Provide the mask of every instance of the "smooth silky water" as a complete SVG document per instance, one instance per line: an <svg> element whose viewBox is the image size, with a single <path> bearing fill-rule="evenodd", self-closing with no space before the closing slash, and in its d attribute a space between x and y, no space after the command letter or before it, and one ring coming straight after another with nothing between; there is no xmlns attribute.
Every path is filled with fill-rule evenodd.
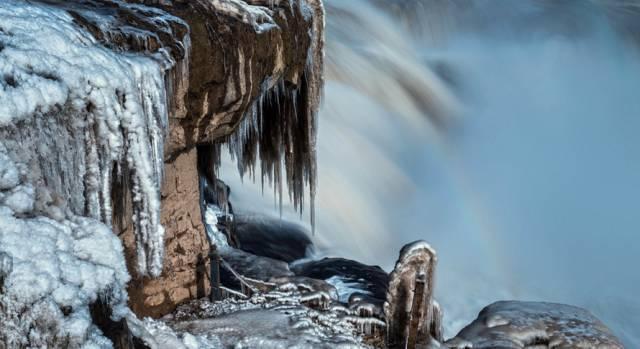
<svg viewBox="0 0 640 349"><path fill-rule="evenodd" d="M391 269L402 244L424 238L438 250L437 297L444 309L447 338L454 335L486 305L501 298L561 302L588 308L604 321L631 348L640 347L640 273L637 268L640 197L640 63L635 24L640 18L640 6L632 2L585 1L409 0L326 0L328 33L325 100L320 118L318 145L319 186L317 199L316 256L340 256ZM242 184L230 159L226 158L219 176L232 186L235 209L278 215L273 194L246 177ZM285 203L283 218L300 221L301 217Z"/></svg>

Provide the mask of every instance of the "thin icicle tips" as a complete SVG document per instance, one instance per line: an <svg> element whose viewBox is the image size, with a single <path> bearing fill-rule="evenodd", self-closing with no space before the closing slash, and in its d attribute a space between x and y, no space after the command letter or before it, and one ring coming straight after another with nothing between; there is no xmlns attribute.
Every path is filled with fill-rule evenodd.
<svg viewBox="0 0 640 349"><path fill-rule="evenodd" d="M312 15L311 48L308 52L307 63L305 70L305 75L307 79L306 84L308 88L306 106L307 110L305 114L309 119L308 137L310 141L309 151L310 155L313 159L308 170L308 178L310 197L310 219L313 233L315 233L315 199L317 187L317 160L316 162L317 150L316 144L317 138L317 117L323 93L324 81L324 60L325 54L324 50L325 40L325 10L322 0L307 0L307 4L310 6Z"/></svg>
<svg viewBox="0 0 640 349"><path fill-rule="evenodd" d="M306 72L301 79L301 86L295 86L283 81L278 82L271 88L265 90L251 106L238 127L225 144L233 158L237 161L238 170L241 176L249 173L255 180L255 172L258 167L262 183L266 182L274 188L280 209L282 211L283 181L287 184L289 198L301 214L304 208L304 195L305 187L309 187L310 205L312 210L316 184L316 153L315 149L317 106L311 106L309 79ZM199 155L205 163L201 168L209 181L214 181L220 160L221 144L199 147ZM312 211L312 222L314 216Z"/></svg>
<svg viewBox="0 0 640 349"><path fill-rule="evenodd" d="M281 78L270 78L262 82L260 96L251 103L242 120L228 140L227 145L232 156L236 159L240 176L248 173L254 176L259 159L261 181L264 185L265 179L276 190L280 211L282 211L283 181L287 183L289 199L293 202L295 208L302 214L305 205L304 192L308 187L311 226L315 229L315 198L317 183L316 141L317 133L317 119L324 81L323 76L324 52L324 9L321 0L299 0L298 6L305 19L310 21L309 40L305 68L294 83ZM213 146L213 151L219 151L219 147ZM211 156L219 159L219 153ZM215 168L210 169L215 172Z"/></svg>

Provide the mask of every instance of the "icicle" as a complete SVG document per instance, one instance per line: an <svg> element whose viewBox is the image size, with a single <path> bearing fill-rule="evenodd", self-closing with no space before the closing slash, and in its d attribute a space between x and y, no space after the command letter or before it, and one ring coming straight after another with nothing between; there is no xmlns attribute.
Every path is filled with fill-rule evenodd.
<svg viewBox="0 0 640 349"><path fill-rule="evenodd" d="M47 159L43 165L45 180L55 183L53 189L64 195L75 213L98 219L111 226L115 221L120 229L131 215L135 227L138 271L142 275L159 275L162 269L164 234L160 221L160 187L162 182L164 161L164 139L168 124L169 98L165 91L175 92L166 85L179 70L188 67L188 27L182 20L157 9L116 1L117 9L97 9L88 4L73 6L61 2L55 6L30 5L31 18L47 18L42 24L15 10L28 6L22 2L3 2L3 25L15 26L13 30L21 39L15 42L14 56L5 58L18 74L19 80L29 79L37 97L10 113L12 119L28 118L59 109L78 118L73 120L58 120L65 128L60 132L77 143L73 153L80 155L62 165ZM127 15L171 37L165 48L154 30L123 27L119 21ZM70 167L63 171L64 176L54 173L57 167ZM174 85L184 90L184 78ZM68 177L81 176L81 185ZM69 150L69 145L56 145L62 150ZM52 78L43 80L35 71ZM48 34L44 36L34 35L35 31ZM114 210L118 213L118 217L112 217ZM71 155L60 154L64 159ZM0 119L5 119L0 109ZM122 189L130 190L129 196Z"/></svg>
<svg viewBox="0 0 640 349"><path fill-rule="evenodd" d="M312 21L309 34L311 42L307 55L306 66L296 86L289 84L282 79L275 81L268 79L262 83L260 96L248 107L243 118L232 135L226 145L232 157L237 163L239 173L242 179L245 173L255 174L255 169L259 159L261 168L261 185L264 191L265 178L273 187L279 210L282 215L284 183L288 188L288 195L295 208L302 215L305 207L304 192L308 187L309 195L310 221L315 233L315 200L317 183L316 142L317 117L323 86L324 9L321 0L308 0L300 3L300 10L307 19ZM230 13L240 13L248 8L236 8L240 3L234 0L231 4L224 5L218 1L214 1L214 6ZM244 82L244 53L239 51L240 80ZM247 92L247 85L240 89ZM307 13L313 13L312 20Z"/></svg>

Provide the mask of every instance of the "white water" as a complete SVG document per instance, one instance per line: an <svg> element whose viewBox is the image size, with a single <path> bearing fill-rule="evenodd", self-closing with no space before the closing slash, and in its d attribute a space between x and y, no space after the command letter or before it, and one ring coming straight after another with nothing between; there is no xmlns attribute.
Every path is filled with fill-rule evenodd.
<svg viewBox="0 0 640 349"><path fill-rule="evenodd" d="M325 103L320 120L317 242L323 254L344 256L390 269L403 243L424 238L439 252L438 298L443 307L448 338L475 317L480 308L498 299L544 300L568 303L590 309L617 333L629 348L640 347L640 301L640 274L637 270L640 182L640 57L635 44L615 30L627 29L625 19L639 17L633 8L598 7L605 1L562 2L477 0L472 6L458 7L459 2L402 0L387 3L409 6L403 11L389 13L373 7L374 0L327 0L327 85ZM227 171L221 175L234 188L236 206L254 210L274 210L271 196L259 201L256 188L249 185L240 189ZM434 71L444 72L446 84L435 76Z"/></svg>

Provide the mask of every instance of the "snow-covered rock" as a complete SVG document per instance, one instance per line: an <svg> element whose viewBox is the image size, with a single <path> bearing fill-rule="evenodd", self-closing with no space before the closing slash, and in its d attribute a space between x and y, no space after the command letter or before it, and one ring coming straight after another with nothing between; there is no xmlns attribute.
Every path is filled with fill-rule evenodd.
<svg viewBox="0 0 640 349"><path fill-rule="evenodd" d="M165 310L200 293L192 292L204 263L195 259L209 246L204 238L183 257L182 242L204 233L199 212L179 203L198 195L197 174L188 182L182 174L184 164L196 173L195 145L231 136L231 146L243 172L252 168L258 158L266 162L263 175L277 183L288 180L294 201L301 207L305 183L315 190L315 122L322 84L323 9L320 0L275 1L197 0L187 6L177 1L138 1L158 8L117 0L93 1L9 0L0 2L0 230L1 338L7 346L111 347L91 318L93 304L106 304L111 321L136 320L126 306L127 266L135 280L132 301L143 309L163 305ZM161 209L162 199L177 199L169 212ZM166 239L171 245L171 262L163 263ZM169 168L169 190L164 189L165 166ZM169 233L165 236L162 223L174 222ZM267 278L290 276L291 272L263 276ZM155 280L145 277L162 275L152 287L146 287ZM157 290L169 295L159 303ZM245 152L260 143L260 152ZM124 248L112 230L122 234ZM280 164L286 164L287 174L280 174ZM166 276L183 273L177 280Z"/></svg>
<svg viewBox="0 0 640 349"><path fill-rule="evenodd" d="M26 214L33 209L60 222L70 215L88 216L113 227L125 243L126 261L135 284L130 295L137 312L148 308L156 315L169 311L178 303L200 294L201 275L208 275L201 257L208 249L197 201L198 189L194 148L199 144L224 139L235 132L236 146L258 140L246 135L257 130L258 115L280 115L266 112L276 100L292 119L300 120L296 130L283 131L281 139L295 142L286 144L288 166L297 173L277 178L297 178L296 203L301 201L304 184L315 180L315 120L322 83L323 9L319 0L274 1L198 0L185 5L183 1L121 0L90 1L10 0L0 3L0 133L5 148L23 164L19 170L0 158L0 202L15 213ZM284 162L284 152L258 155L268 163ZM257 152L239 158L244 172L256 160ZM43 205L28 200L32 191L56 205ZM271 132L279 132L282 120L269 120ZM20 171L28 176L25 185L16 187ZM165 244L168 240L169 263L163 264ZM273 151L281 149L285 141L273 145ZM163 274L155 280L145 277ZM290 149L292 143L303 148Z"/></svg>
<svg viewBox="0 0 640 349"><path fill-rule="evenodd" d="M93 323L90 313L90 305L102 300L110 307L113 320L119 320L128 313L126 287L129 278L124 261L122 244L108 226L95 219L70 214L63 218L58 217L52 218L34 208L56 205L51 202L34 202L45 195L37 195L34 187L25 182L27 176L21 175L17 181L12 181L13 187L4 186L2 193L12 193L0 202L0 325L0 348L37 347L102 348L111 347L111 343ZM19 167L0 143L1 167L14 169Z"/></svg>
<svg viewBox="0 0 640 349"><path fill-rule="evenodd" d="M486 307L481 311L476 320L462 330L457 336L446 343L449 348L463 349L471 348L554 348L623 349L622 345L606 326L586 310L577 307L561 304L537 302L499 301Z"/></svg>
<svg viewBox="0 0 640 349"><path fill-rule="evenodd" d="M417 241L406 245L401 249L399 258L391 274L387 292L387 296L384 306L384 312L387 325L386 342L389 347L404 347L415 348L416 346L439 347L438 341L442 341L442 315L437 304L434 300L433 295L435 288L435 270L437 262L437 257L434 249L427 243L423 241Z"/></svg>
<svg viewBox="0 0 640 349"><path fill-rule="evenodd" d="M138 314L158 316L170 311L181 302L197 296L201 290L208 294L208 261L206 257L209 250L200 212L193 204L199 194L199 180L190 169L197 165L200 173L211 183L215 183L217 161L222 142L233 152L242 173L260 175L278 191L287 182L294 189L291 196L295 202L300 203L313 195L313 190L307 195L305 186L315 183L315 128L322 78L324 13L319 0L270 1L254 0L219 1L201 0L188 1L144 0L144 4L151 4L185 20L190 28L190 50L187 78L188 93L181 99L186 110L169 114L169 135L165 148L165 182L163 186L161 221L166 229L167 255L164 273L154 280L134 274L130 294ZM129 225L122 234L127 252L133 244L133 229ZM280 172L284 163L287 169Z"/></svg>
<svg viewBox="0 0 640 349"><path fill-rule="evenodd" d="M160 223L160 186L162 182L164 141L168 120L167 96L165 89L165 71L175 64L168 49L145 50L147 46L133 47L117 47L108 37L149 39L154 33L133 28L114 34L111 9L104 13L95 8L77 7L73 12L64 8L64 4L54 6L21 0L7 0L0 3L0 75L0 132L9 151L20 156L29 168L29 182L43 182L66 201L74 214L87 216L111 225L114 204L111 191L114 180L125 177L131 194L131 207L136 229L137 268L140 273L158 275L162 268L164 231ZM27 198L30 190L28 186L16 189L5 198L5 203L16 211L29 211ZM98 39L80 23L79 18L92 18L97 28L92 32L104 34L104 43ZM161 11L148 11L147 16L158 20L182 22ZM124 13L132 5L114 1L114 6ZM9 170L1 182L15 181ZM143 54L124 52L140 48ZM107 42L114 45L110 48L104 46Z"/></svg>
<svg viewBox="0 0 640 349"><path fill-rule="evenodd" d="M340 258L324 258L319 260L303 261L292 264L291 269L297 275L323 280L334 286L338 290L340 301L348 304L350 297L354 294L359 294L360 297L377 304L382 305L386 297L387 286L389 282L389 275L378 266L371 266L360 263L356 261Z"/></svg>

